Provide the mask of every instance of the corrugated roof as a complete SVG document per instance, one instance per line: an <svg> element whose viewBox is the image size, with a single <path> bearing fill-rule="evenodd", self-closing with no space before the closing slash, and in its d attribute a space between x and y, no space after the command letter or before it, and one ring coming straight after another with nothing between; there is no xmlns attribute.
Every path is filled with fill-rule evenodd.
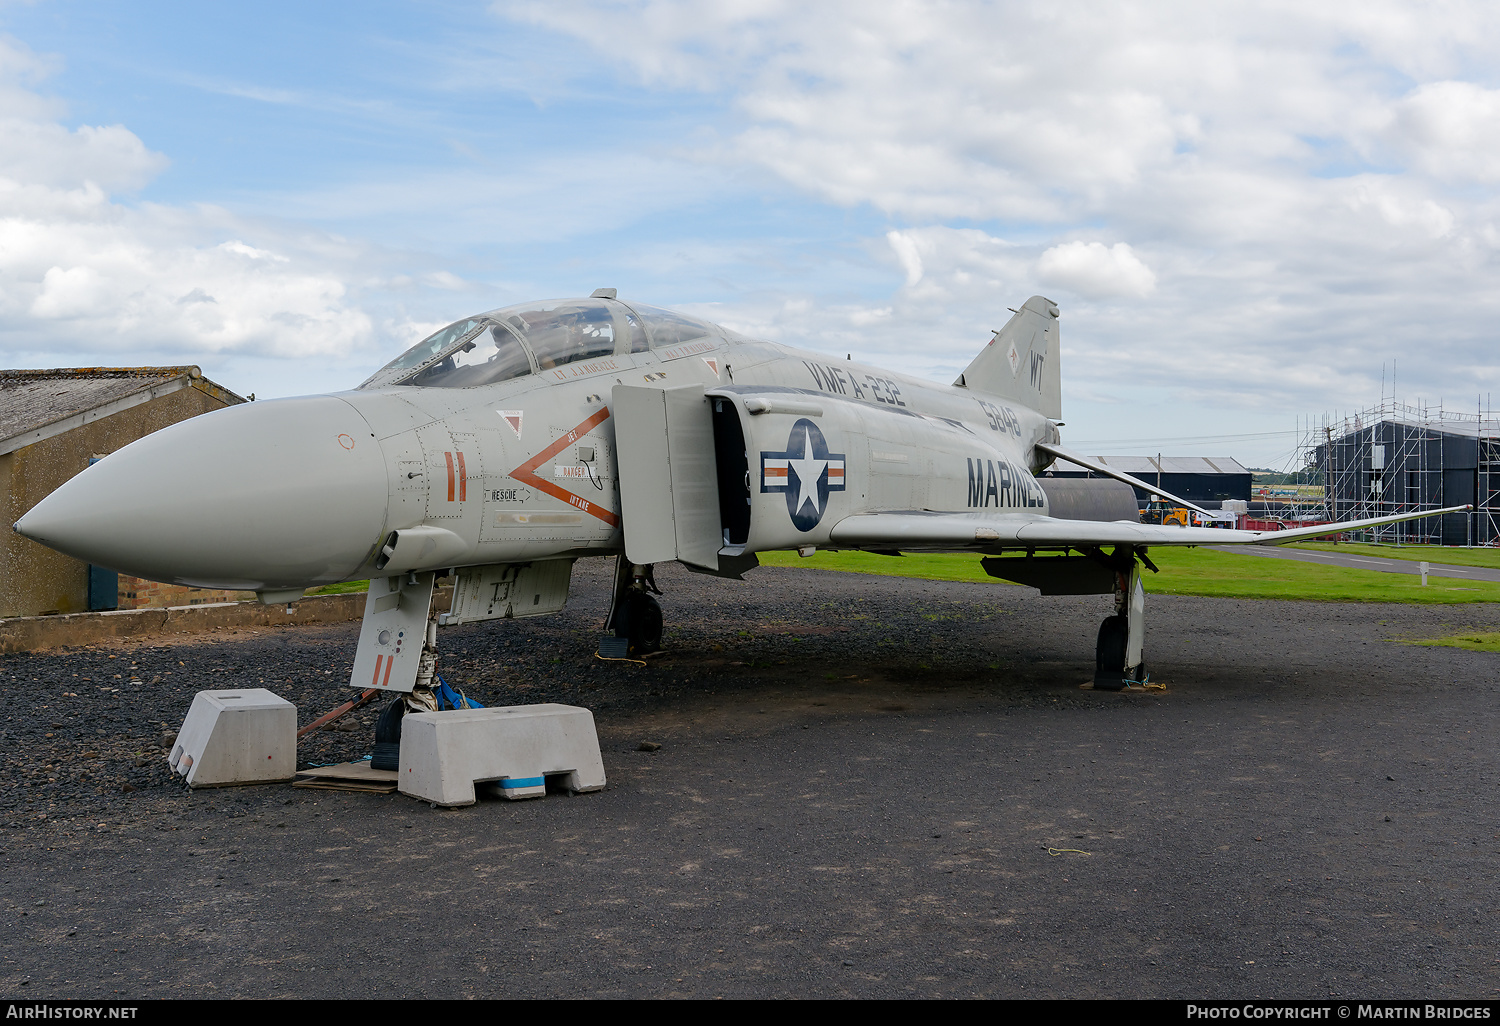
<svg viewBox="0 0 1500 1026"><path fill-rule="evenodd" d="M84 423L191 385L232 404L246 401L239 396L202 377L199 367L187 366L119 368L81 368L38 370L0 370L0 455Z"/></svg>
<svg viewBox="0 0 1500 1026"><path fill-rule="evenodd" d="M1148 479L1158 473L1169 474L1247 475L1251 472L1232 457L1161 457L1158 467L1158 457L1131 456L1094 457L1099 462L1119 471L1143 479Z"/></svg>
<svg viewBox="0 0 1500 1026"><path fill-rule="evenodd" d="M1376 423L1391 423L1414 429L1423 429L1434 434L1444 434L1470 438L1480 437L1491 438L1500 437L1500 422L1492 419L1481 422L1476 419L1462 420L1457 417L1422 419L1394 416L1386 416L1379 422L1373 422L1351 432L1344 438L1366 431Z"/></svg>

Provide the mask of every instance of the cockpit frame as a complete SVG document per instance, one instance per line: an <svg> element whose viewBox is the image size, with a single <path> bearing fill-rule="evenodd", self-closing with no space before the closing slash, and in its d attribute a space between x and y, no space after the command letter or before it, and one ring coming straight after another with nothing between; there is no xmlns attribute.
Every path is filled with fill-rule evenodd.
<svg viewBox="0 0 1500 1026"><path fill-rule="evenodd" d="M360 390L402 385L437 387L474 387L533 374L572 362L639 353L706 337L726 338L730 335L716 324L656 307L630 304L614 298L592 297L585 299L562 299L495 309L454 322L416 344L358 386ZM487 329L493 342L482 351L480 339ZM462 357L478 350L480 355L469 361ZM598 345L608 337L608 348Z"/></svg>

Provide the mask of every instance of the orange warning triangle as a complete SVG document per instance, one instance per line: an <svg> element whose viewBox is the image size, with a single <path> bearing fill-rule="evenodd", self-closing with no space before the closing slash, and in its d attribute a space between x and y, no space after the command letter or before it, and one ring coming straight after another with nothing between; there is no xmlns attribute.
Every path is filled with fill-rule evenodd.
<svg viewBox="0 0 1500 1026"><path fill-rule="evenodd" d="M718 361L715 359L703 357L703 360L713 372L716 377L719 376Z"/></svg>
<svg viewBox="0 0 1500 1026"><path fill-rule="evenodd" d="M522 425L523 411L512 411L503 410L497 411L502 418L512 429L519 439L522 433Z"/></svg>

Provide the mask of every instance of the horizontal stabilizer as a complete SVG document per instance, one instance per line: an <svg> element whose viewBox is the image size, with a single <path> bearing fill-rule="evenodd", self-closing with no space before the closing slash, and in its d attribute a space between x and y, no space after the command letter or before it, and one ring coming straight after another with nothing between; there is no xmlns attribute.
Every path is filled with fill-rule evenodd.
<svg viewBox="0 0 1500 1026"><path fill-rule="evenodd" d="M1039 442L1034 446L1039 450L1099 474L1110 477L1159 496L1170 503L1185 507L1208 516L1212 515L1209 511L1195 504L1164 491L1160 487L1126 474L1097 461L1058 446Z"/></svg>

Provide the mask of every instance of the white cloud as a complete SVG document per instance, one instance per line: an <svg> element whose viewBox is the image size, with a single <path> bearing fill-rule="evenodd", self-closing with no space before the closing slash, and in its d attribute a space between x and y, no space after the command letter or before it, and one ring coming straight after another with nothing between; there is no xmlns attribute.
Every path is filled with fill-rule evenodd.
<svg viewBox="0 0 1500 1026"><path fill-rule="evenodd" d="M86 316L110 298L108 284L99 273L90 267L82 266L69 269L54 266L47 271L43 279L41 289L30 305L30 314L42 318L60 318Z"/></svg>
<svg viewBox="0 0 1500 1026"><path fill-rule="evenodd" d="M906 274L905 296L940 298L994 289L996 294L1007 293L1030 276L1027 266L1028 258L1021 247L978 229L956 229L938 225L887 232L886 240Z"/></svg>
<svg viewBox="0 0 1500 1026"><path fill-rule="evenodd" d="M168 165L163 155L150 152L137 137L122 126L82 126L72 132L57 123L43 123L15 117L0 117L0 176L11 181L66 188L92 183L106 190L132 191L140 188Z"/></svg>
<svg viewBox="0 0 1500 1026"><path fill-rule="evenodd" d="M1500 91L1461 81L1443 81L1424 84L1392 106L1389 132L1390 140L1423 171L1439 179L1493 183L1500 180Z"/></svg>
<svg viewBox="0 0 1500 1026"><path fill-rule="evenodd" d="M1455 228L1454 214L1446 207L1404 183L1379 176L1361 176L1351 181L1345 199L1351 211L1372 214L1390 228L1410 230L1417 238L1439 238L1447 235Z"/></svg>
<svg viewBox="0 0 1500 1026"><path fill-rule="evenodd" d="M906 286L912 286L921 281L924 273L922 258L916 239L912 236L897 230L892 230L887 233L887 239L906 275Z"/></svg>
<svg viewBox="0 0 1500 1026"><path fill-rule="evenodd" d="M1486 78L1500 43L1500 7L1472 0L1449 0L1437 10L1396 0L1078 6L994 4L642 0L581 5L497 4L501 12L581 39L645 86L721 96L728 110L717 147L700 150L698 159L760 166L811 197L888 216L870 251L892 271L890 317L868 319L853 338L847 301L821 314L784 316L773 294L743 316L835 352L849 346L940 378L971 356L974 334L1032 292L1064 291L1064 378L1099 396L1129 389L1230 408L1302 411L1371 400L1383 361L1420 352L1403 381L1430 396L1500 385L1493 325L1500 322L1500 205L1489 186L1500 180L1500 94ZM818 305L811 285L797 300Z"/></svg>
<svg viewBox="0 0 1500 1026"><path fill-rule="evenodd" d="M129 362L234 353L264 357L349 356L370 345L376 332L370 316L351 301L348 280L356 260L330 258L333 245L244 222L217 208L122 204L111 193L139 189L168 164L123 125L64 127L59 106L26 87L47 70L47 64L13 43L0 41L0 97L6 104L0 120L0 343L11 353L30 353L32 359L61 364L118 352Z"/></svg>
<svg viewBox="0 0 1500 1026"><path fill-rule="evenodd" d="M8 37L0 36L0 109L9 117L34 120L45 120L62 116L63 104L34 92L33 86L57 70L57 59L34 53L23 45Z"/></svg>
<svg viewBox="0 0 1500 1026"><path fill-rule="evenodd" d="M810 6L773 1L728 3L713 0L589 4L497 3L501 13L577 36L648 84L723 93L744 121L722 156L760 164L811 193L844 205L862 204L911 220L1018 217L1058 222L1103 209L1156 176L1223 161L1273 174L1279 162L1306 165L1321 158L1320 143L1331 139L1363 151L1400 98L1381 94L1393 75L1418 77L1488 59L1500 14L1480 3L1450 3L1441 16L1426 17L1402 2L1226 4L1161 3L1108 8L999 4L866 3L836 0Z"/></svg>
<svg viewBox="0 0 1500 1026"><path fill-rule="evenodd" d="M1111 247L1095 242L1072 241L1045 250L1038 262L1038 276L1044 284L1060 287L1088 299L1104 299L1120 297L1144 297L1155 291L1156 277L1126 243L1117 243Z"/></svg>
<svg viewBox="0 0 1500 1026"><path fill-rule="evenodd" d="M416 334L401 298L441 291L431 310L481 309L601 273L563 289L651 283L713 318L747 331L950 379L1018 302L1039 291L1063 303L1065 388L1096 397L1157 395L1183 409L1186 397L1219 409L1302 410L1364 402L1378 386L1380 362L1401 357L1404 382L1429 394L1500 386L1492 324L1500 323L1500 202L1500 95L1488 72L1500 43L1500 6L1455 0L1434 9L1395 0L1128 5L754 0L583 0L495 4L504 16L555 30L498 74L522 93L527 74L545 75L544 131L490 165L476 157L352 171L348 181L290 181L251 200L277 217L257 220L208 205L161 206L134 198L167 161L125 126L78 126L39 88L53 63L0 40L0 345L37 351L264 355L372 362ZM618 91L622 111L661 111L662 122L583 155L569 119L569 73L590 89ZM467 279L419 258L307 228L334 222L463 259ZM252 86L236 91L314 110L332 106ZM499 48L479 45L454 61L468 73ZM639 90L693 92L688 103L640 97ZM482 116L453 137L496 131ZM769 214L764 226L744 227L759 202ZM516 275L531 284L484 285Z"/></svg>

